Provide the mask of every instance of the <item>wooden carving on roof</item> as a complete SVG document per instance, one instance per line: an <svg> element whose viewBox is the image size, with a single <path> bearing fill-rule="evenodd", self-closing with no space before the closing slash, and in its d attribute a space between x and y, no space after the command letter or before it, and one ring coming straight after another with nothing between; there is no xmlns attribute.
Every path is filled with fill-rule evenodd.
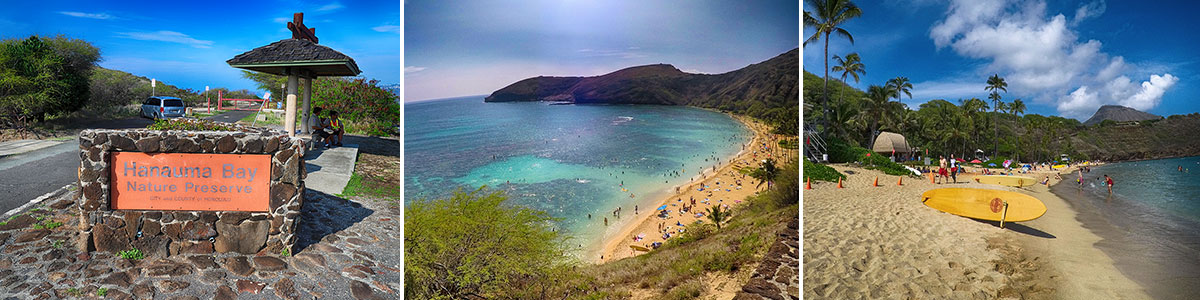
<svg viewBox="0 0 1200 300"><path fill-rule="evenodd" d="M292 39L305 39L318 44L318 39L315 35L315 28L308 28L302 23L303 19L303 13L294 13L292 22L287 22L287 27L292 33Z"/></svg>

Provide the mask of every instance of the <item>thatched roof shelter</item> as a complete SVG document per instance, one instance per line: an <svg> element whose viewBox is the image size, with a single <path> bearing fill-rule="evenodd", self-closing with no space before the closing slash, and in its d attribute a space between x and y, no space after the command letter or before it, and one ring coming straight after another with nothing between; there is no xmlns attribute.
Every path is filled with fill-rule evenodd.
<svg viewBox="0 0 1200 300"><path fill-rule="evenodd" d="M900 153L909 153L911 150L904 136L896 133L888 132L882 132L876 137L872 151L878 153L889 153L893 152Z"/></svg>

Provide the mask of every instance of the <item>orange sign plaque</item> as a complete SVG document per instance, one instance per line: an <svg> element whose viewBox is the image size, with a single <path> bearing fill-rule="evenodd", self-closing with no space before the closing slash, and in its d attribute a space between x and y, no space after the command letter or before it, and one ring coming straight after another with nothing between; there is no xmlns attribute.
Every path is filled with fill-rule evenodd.
<svg viewBox="0 0 1200 300"><path fill-rule="evenodd" d="M270 155L155 153L125 152L114 152L111 161L111 209L126 210L177 210L266 212L269 207Z"/></svg>

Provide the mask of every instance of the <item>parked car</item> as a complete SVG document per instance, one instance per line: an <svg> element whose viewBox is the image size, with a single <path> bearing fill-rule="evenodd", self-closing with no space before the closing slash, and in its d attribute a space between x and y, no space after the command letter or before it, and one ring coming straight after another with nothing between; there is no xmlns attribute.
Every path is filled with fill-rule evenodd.
<svg viewBox="0 0 1200 300"><path fill-rule="evenodd" d="M141 108L141 116L144 117L154 119L172 118L185 117L186 106L182 99L176 97L160 96L146 98Z"/></svg>

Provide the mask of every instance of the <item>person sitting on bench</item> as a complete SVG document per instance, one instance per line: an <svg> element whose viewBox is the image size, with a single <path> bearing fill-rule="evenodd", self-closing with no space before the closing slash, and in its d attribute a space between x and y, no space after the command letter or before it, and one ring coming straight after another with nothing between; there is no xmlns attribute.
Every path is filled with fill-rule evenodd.
<svg viewBox="0 0 1200 300"><path fill-rule="evenodd" d="M326 118L320 116L322 109L319 107L315 107L313 110L313 115L317 117L316 121L314 126L310 126L313 130L313 135L320 138L320 140L326 148L330 147L329 138L332 135L330 131L326 131L326 128L329 128L330 124L330 120Z"/></svg>

